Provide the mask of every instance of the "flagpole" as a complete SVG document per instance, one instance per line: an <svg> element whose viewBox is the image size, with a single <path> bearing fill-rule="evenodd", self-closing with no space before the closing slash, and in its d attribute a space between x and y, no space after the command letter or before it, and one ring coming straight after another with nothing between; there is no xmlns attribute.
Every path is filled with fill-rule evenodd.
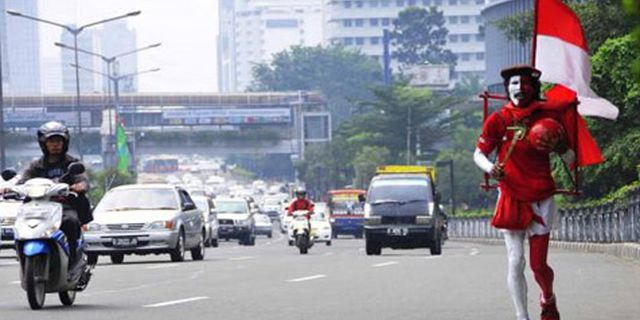
<svg viewBox="0 0 640 320"><path fill-rule="evenodd" d="M538 31L538 20L539 4L539 0L534 0L534 8L533 29L533 39L532 43L531 60L531 64L534 68L536 64L537 37Z"/></svg>

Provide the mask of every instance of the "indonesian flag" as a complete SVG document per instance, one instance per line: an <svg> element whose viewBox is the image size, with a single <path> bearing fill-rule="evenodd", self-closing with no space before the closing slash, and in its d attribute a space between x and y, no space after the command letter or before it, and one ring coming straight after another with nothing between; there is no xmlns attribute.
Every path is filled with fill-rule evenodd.
<svg viewBox="0 0 640 320"><path fill-rule="evenodd" d="M537 0L537 28L535 36L537 43L535 55L535 67L542 71L541 80L547 82L559 84L567 87L576 92L580 101L578 112L584 116L596 116L611 119L616 119L619 112L618 108L608 101L600 97L590 88L591 76L591 69L589 51L579 19L573 11L559 0Z"/></svg>

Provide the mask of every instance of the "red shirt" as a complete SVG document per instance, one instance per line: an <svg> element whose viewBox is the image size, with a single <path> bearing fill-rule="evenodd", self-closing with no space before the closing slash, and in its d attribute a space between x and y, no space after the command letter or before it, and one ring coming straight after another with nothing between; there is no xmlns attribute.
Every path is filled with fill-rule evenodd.
<svg viewBox="0 0 640 320"><path fill-rule="evenodd" d="M545 199L554 194L556 187L551 172L550 158L548 153L537 151L526 138L516 142L513 152L505 164L505 178L499 182L501 192L505 192L520 201L533 202ZM510 102L509 103L501 109L493 113L485 122L482 133L476 146L485 154L489 154L495 149L499 147L497 164L503 161L508 151L515 131L506 129L518 122L529 128L536 120L550 115L540 112L531 113L521 118ZM542 102L533 102L537 104Z"/></svg>
<svg viewBox="0 0 640 320"><path fill-rule="evenodd" d="M306 199L298 199L296 198L289 206L288 211L288 215L292 215L294 211L302 210L306 210L310 212L311 213L313 213L315 204L311 201Z"/></svg>

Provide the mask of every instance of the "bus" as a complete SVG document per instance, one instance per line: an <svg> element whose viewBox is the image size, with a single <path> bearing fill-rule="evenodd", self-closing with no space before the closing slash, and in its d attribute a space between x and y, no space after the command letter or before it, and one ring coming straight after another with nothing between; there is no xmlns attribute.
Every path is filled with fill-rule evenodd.
<svg viewBox="0 0 640 320"><path fill-rule="evenodd" d="M333 235L333 238L346 234L355 236L357 238L363 238L364 210L364 198L367 191L359 189L341 189L339 190L330 190L328 193L328 208Z"/></svg>
<svg viewBox="0 0 640 320"><path fill-rule="evenodd" d="M179 168L179 162L177 157L169 156L159 156L155 157L149 158L143 161L143 172L148 173L170 173L177 172Z"/></svg>

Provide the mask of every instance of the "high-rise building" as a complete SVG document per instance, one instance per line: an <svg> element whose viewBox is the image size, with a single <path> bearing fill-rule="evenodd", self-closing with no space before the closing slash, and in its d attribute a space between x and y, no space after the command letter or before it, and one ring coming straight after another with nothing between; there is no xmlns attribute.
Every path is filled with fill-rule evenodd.
<svg viewBox="0 0 640 320"><path fill-rule="evenodd" d="M67 49L61 49L62 81L62 88L64 93L76 93L76 81L75 68L71 66L75 63L74 51ZM81 69L79 73L80 94L84 94L98 92L102 91L103 76ZM97 32L88 28L79 34L78 39L78 48L93 52L100 53L100 44L97 36ZM78 64L82 67L92 69L97 71L102 70L102 61L92 56L78 52ZM63 29L61 37L61 43L65 44L72 47L74 44L74 39L73 35Z"/></svg>
<svg viewBox="0 0 640 320"><path fill-rule="evenodd" d="M38 16L38 10L37 0L0 0L0 7L2 14L0 17L0 25L2 53L3 84L6 90L5 95L37 95L41 93L40 78L40 57L39 24L20 17L15 17L5 14L6 10L14 10L30 16Z"/></svg>
<svg viewBox="0 0 640 320"><path fill-rule="evenodd" d="M323 39L323 21L322 0L221 0L219 9L220 23L218 42L219 89L224 92L245 90L253 83L252 70L256 64L271 61L272 55L289 48L294 45L313 46L321 44Z"/></svg>
<svg viewBox="0 0 640 320"><path fill-rule="evenodd" d="M446 21L444 26L449 30L447 42L445 46L457 55L457 64L451 79L458 80L471 76L484 77L485 63L485 42L483 30L484 20L480 14L486 0L364 0L350 1L324 0L324 10L326 14L325 43L330 44L341 44L347 47L356 48L363 53L376 59L382 63L384 30L393 30L393 23L401 11L409 7L418 7L427 8L434 7L443 12Z"/></svg>
<svg viewBox="0 0 640 320"><path fill-rule="evenodd" d="M485 79L490 91L503 93L504 89L500 72L505 67L516 64L523 64L530 63L531 51L531 43L521 43L517 41L507 39L505 35L492 24L487 24L485 29L486 39L486 72ZM483 10L482 15L485 21L497 21L501 19L518 13L522 13L533 9L533 0L489 0L489 2Z"/></svg>
<svg viewBox="0 0 640 320"><path fill-rule="evenodd" d="M106 57L110 57L135 50L137 49L137 39L135 29L129 28L126 21L114 21L104 25L100 31L101 50L101 54ZM130 54L117 59L113 67L118 75L132 74L137 72L137 54ZM119 84L121 93L138 92L138 78L134 76L122 79ZM100 69L107 73L106 63L102 63L103 67ZM103 81L104 92L106 92L107 81Z"/></svg>

